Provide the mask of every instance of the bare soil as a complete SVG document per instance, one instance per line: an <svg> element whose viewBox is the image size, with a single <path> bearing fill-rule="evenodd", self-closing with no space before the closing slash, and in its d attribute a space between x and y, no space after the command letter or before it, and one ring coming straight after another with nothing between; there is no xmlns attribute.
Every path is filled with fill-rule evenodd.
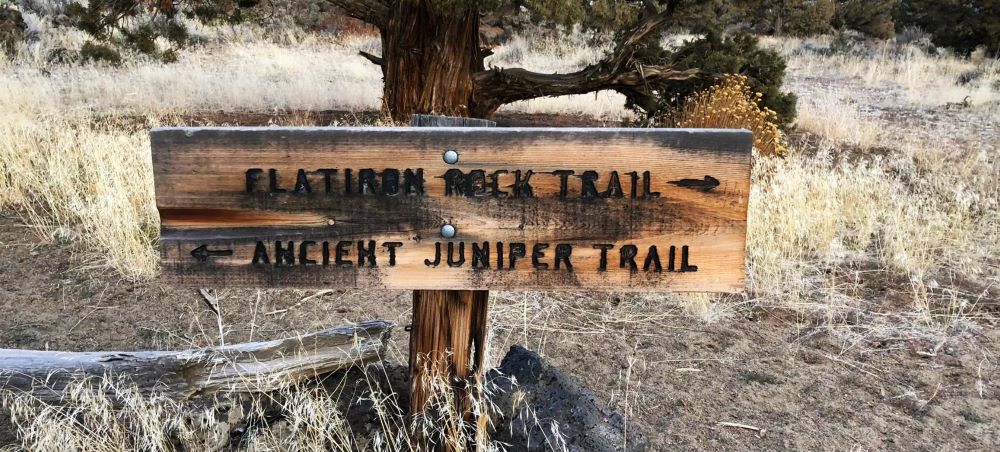
<svg viewBox="0 0 1000 452"><path fill-rule="evenodd" d="M617 334L595 336L567 330L549 334L541 349L548 362L574 376L627 418L628 427L641 430L652 449L747 450L996 450L1000 445L1000 330L985 317L980 324L966 323L936 335L900 331L884 332L880 325L893 319L877 312L877 306L833 321L780 309L741 308L727 320L709 325L681 316L650 329L640 325ZM41 244L37 234L12 217L0 217L0 303L7 315L0 317L0 347L83 351L104 349L133 350L207 345L219 339L214 319L196 290L122 281L110 272L86 269L87 256L75 255L71 244ZM337 290L301 302L316 291L280 290L219 290L219 296L227 342L276 337L345 322L381 317L398 323L390 362L405 363L411 294L399 291L366 292ZM580 297L579 307L599 309L604 297ZM498 343L518 342L519 335L497 330ZM529 346L538 344L534 337L526 337ZM497 360L506 350L492 352Z"/></svg>

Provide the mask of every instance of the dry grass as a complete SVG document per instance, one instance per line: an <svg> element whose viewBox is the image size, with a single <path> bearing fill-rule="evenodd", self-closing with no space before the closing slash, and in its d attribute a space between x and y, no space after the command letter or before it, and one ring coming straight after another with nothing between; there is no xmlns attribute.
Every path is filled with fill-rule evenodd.
<svg viewBox="0 0 1000 452"><path fill-rule="evenodd" d="M0 121L0 208L18 210L44 240L78 242L87 253L87 266L109 267L129 278L148 278L155 274L158 258L154 248L159 226L153 199L148 133L116 129L113 124L86 124L54 115L29 115L7 114Z"/></svg>
<svg viewBox="0 0 1000 452"><path fill-rule="evenodd" d="M484 437L475 437L471 426L457 410L454 389L448 380L437 376L428 380L431 395L425 414L411 418L392 387L392 380L383 361L336 373L319 381L290 385L276 391L252 393L218 393L210 399L179 401L156 391L144 393L125 377L84 378L68 384L62 400L57 404L45 403L28 394L0 389L0 407L9 411L19 444L6 446L2 450L123 452L139 450L152 452L181 450L194 451L242 450L251 451L424 451L414 437L425 438L436 444L446 443L455 451L467 450L467 445L480 441L483 451L505 451L504 445ZM475 399L472 408L486 419L500 415L500 408L491 401L497 394L493 385L480 381L475 383L483 398ZM242 439L231 435L236 428L244 428ZM524 410L515 403L511 409ZM524 414L502 413L507 416Z"/></svg>
<svg viewBox="0 0 1000 452"><path fill-rule="evenodd" d="M159 396L146 396L137 392L134 386L124 381L112 379L84 379L67 387L64 405L60 406L42 404L28 395L4 392L0 401L5 409L9 410L23 449L46 451L66 450L119 451L143 449L153 451L169 450L171 443L170 432L179 430L182 436L192 436L184 421L176 415L179 405L169 399ZM115 394L111 398L104 394Z"/></svg>
<svg viewBox="0 0 1000 452"><path fill-rule="evenodd" d="M843 91L836 91L830 92L824 91L801 97L797 105L797 129L818 135L838 144L868 149L878 146L881 142L882 130L880 121L869 112L862 112L856 102L851 102L852 93Z"/></svg>
<svg viewBox="0 0 1000 452"><path fill-rule="evenodd" d="M158 116L195 111L252 111L341 109L348 110L370 110L378 108L382 76L376 67L357 55L358 50L379 44L368 38L352 38L341 41L328 38L310 37L283 44L268 41L244 42L212 41L182 53L177 63L167 64L136 58L118 68L89 64L58 64L47 61L47 55L59 47L79 48L78 38L65 37L23 48L14 62L0 63L8 88L0 97L0 102L12 113L42 115L57 112L60 116L101 115L145 115Z"/></svg>
<svg viewBox="0 0 1000 452"><path fill-rule="evenodd" d="M899 94L883 101L889 104L922 107L938 107L966 102L970 107L989 112L997 112L1000 107L1000 91L997 86L1000 81L1000 59L977 56L965 59L956 57L946 52L930 54L916 46L886 41L858 51L828 54L832 39L828 37L807 39L789 38L763 38L765 44L776 49L789 59L789 69L800 76L839 79L850 78L862 81L866 86L895 89Z"/></svg>
<svg viewBox="0 0 1000 452"><path fill-rule="evenodd" d="M786 159L757 158L754 170L750 214L748 280L751 289L760 293L792 295L791 300L801 299L823 287L823 269L850 267L877 269L909 279L917 310L926 321L932 313L926 298L928 285L961 278L981 281L985 288L997 282L1000 274L996 265L998 234L998 186L1000 175L996 152L954 152L945 139L937 141L883 124L876 145L895 147L899 151L886 155L844 156L841 144L825 138L805 149L793 146Z"/></svg>

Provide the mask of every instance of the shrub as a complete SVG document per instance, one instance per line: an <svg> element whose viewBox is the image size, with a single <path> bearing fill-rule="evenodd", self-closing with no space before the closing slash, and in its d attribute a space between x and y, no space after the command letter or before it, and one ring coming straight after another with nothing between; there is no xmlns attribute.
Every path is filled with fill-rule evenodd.
<svg viewBox="0 0 1000 452"><path fill-rule="evenodd" d="M115 49L107 45L88 41L81 46L80 56L84 61L103 62L116 66L120 65L122 61L121 54Z"/></svg>
<svg viewBox="0 0 1000 452"><path fill-rule="evenodd" d="M106 49L129 50L168 62L176 57L175 51L160 51L156 43L157 38L164 37L176 47L187 45L190 38L188 31L181 20L182 15L195 18L206 23L237 23L256 16L247 12L257 6L258 2L254 0L221 0L215 1L201 0L151 1L139 0L117 0L109 1L72 2L66 6L65 13L70 24L86 32ZM91 51L107 56L109 52L91 47Z"/></svg>
<svg viewBox="0 0 1000 452"><path fill-rule="evenodd" d="M783 33L794 36L806 36L826 33L830 31L836 8L834 0L817 0L811 1L795 0L783 2L785 6L784 16L786 16Z"/></svg>
<svg viewBox="0 0 1000 452"><path fill-rule="evenodd" d="M785 34L799 36L807 36L829 32L836 5L834 0L757 0L749 2L749 7L739 15L746 21L749 28L757 32L771 34Z"/></svg>
<svg viewBox="0 0 1000 452"><path fill-rule="evenodd" d="M9 55L13 54L16 48L16 44L24 39L26 35L27 26L21 14L18 10L10 8L0 5L0 48Z"/></svg>
<svg viewBox="0 0 1000 452"><path fill-rule="evenodd" d="M907 27L918 27L931 34L933 42L939 46L950 47L961 54L969 54L982 45L993 55L1000 55L1000 0L899 0L895 10L895 23L901 29Z"/></svg>
<svg viewBox="0 0 1000 452"><path fill-rule="evenodd" d="M165 63L174 63L178 61L178 56L177 52L173 49L169 49L165 51L160 55L160 60Z"/></svg>
<svg viewBox="0 0 1000 452"><path fill-rule="evenodd" d="M676 32L691 32L699 34L712 30L717 32L744 28L748 26L748 5L728 0L706 0L697 2L688 2L678 12L674 24L670 27Z"/></svg>
<svg viewBox="0 0 1000 452"><path fill-rule="evenodd" d="M782 143L782 134L777 124L778 117L776 112L767 108L761 108L758 104L763 96L762 92L752 92L748 78L742 75L725 75L719 84L691 96L677 109L664 118L666 124L674 127L697 128L744 128L754 132L754 147L761 153L767 155L781 155L786 150Z"/></svg>
<svg viewBox="0 0 1000 452"><path fill-rule="evenodd" d="M865 41L864 35L859 32L850 30L844 30L835 34L825 54L830 55L845 55L858 57L868 56L871 52L871 50Z"/></svg>
<svg viewBox="0 0 1000 452"><path fill-rule="evenodd" d="M796 99L794 94L781 91L787 62L776 51L760 48L756 38L748 34L738 33L725 37L709 32L704 39L686 42L666 58L672 60L675 67L680 70L699 68L704 76L689 80L675 82L670 85L671 91L660 100L662 107L659 111L667 111L679 107L689 95L708 89L716 84L720 75L727 74L737 74L746 76L746 82L753 91L763 93L756 101L760 107L770 109L776 113L775 121L780 126L787 126L794 120Z"/></svg>
<svg viewBox="0 0 1000 452"><path fill-rule="evenodd" d="M935 54L937 50L933 42L932 36L930 34L916 26L905 26L897 29L895 39L898 44L907 44L918 48L929 54Z"/></svg>
<svg viewBox="0 0 1000 452"><path fill-rule="evenodd" d="M80 60L81 56L79 52L61 47L57 47L49 51L46 56L46 61L50 63L59 64L67 64L76 62Z"/></svg>
<svg viewBox="0 0 1000 452"><path fill-rule="evenodd" d="M839 2L833 24L837 28L841 30L848 29L859 31L871 37L883 39L888 39L893 37L895 33L895 25L892 14L895 0L848 0Z"/></svg>

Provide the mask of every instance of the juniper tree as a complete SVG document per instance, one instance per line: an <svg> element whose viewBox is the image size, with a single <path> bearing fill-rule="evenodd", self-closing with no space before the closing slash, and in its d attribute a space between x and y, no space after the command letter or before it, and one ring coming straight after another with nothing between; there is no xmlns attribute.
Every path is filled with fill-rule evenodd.
<svg viewBox="0 0 1000 452"><path fill-rule="evenodd" d="M838 3L833 25L840 30L849 29L861 32L868 36L883 39L888 39L895 36L895 25L893 19L893 7L897 0L842 0Z"/></svg>
<svg viewBox="0 0 1000 452"><path fill-rule="evenodd" d="M694 56L710 63L713 58L740 61L744 64L716 65L739 71L751 70L756 60L746 59L747 55L722 54L723 50L740 47L716 42L719 55L705 55L697 51L698 44L671 50L662 48L660 42L661 31L672 24L686 7L699 7L699 2L631 0L330 0L347 14L375 26L381 34L382 56L364 54L370 61L380 66L384 76L384 109L399 120L413 112L488 117L503 104L540 97L588 93L600 90L615 90L626 97L629 107L654 116L681 94L688 94L694 89L706 87L717 74L703 71ZM510 7L528 10L536 22L577 23L594 28L615 24L614 47L605 58L574 72L562 74L541 73L521 68L489 67L485 61L491 51L479 42L480 17ZM739 50L752 53L784 71L784 64L776 54L754 47ZM782 98L776 102L788 106L791 98L774 90L761 89ZM792 115L792 108L782 108L782 118L787 121ZM780 84L780 76L768 82Z"/></svg>
<svg viewBox="0 0 1000 452"><path fill-rule="evenodd" d="M375 26L381 35L381 55L361 53L381 69L384 81L383 108L390 116L404 121L410 113L431 113L488 118L503 104L540 97L588 93L601 90L613 90L624 95L630 107L652 118L678 103L684 96L712 85L724 72L750 75L755 90L765 94L762 104L778 112L781 122L788 123L794 114L794 97L779 91L785 63L775 52L759 49L753 39L738 36L720 37L713 26L701 27L711 32L705 38L673 50L661 47L661 32L670 25L691 25L695 18L732 10L726 3L740 4L749 0L703 2L670 0L320 0L332 3L346 15ZM480 40L480 23L484 16L526 15L535 24L579 25L615 36L611 52L598 62L571 73L555 74L535 72L521 68L493 67L486 62L492 50ZM140 52L155 53L153 39L158 33L180 43L187 37L176 18L180 13L206 21L233 22L250 16L260 0L90 0L85 7L78 4L71 9L80 26L105 43L116 38ZM148 18L137 25L136 17Z"/></svg>
<svg viewBox="0 0 1000 452"><path fill-rule="evenodd" d="M933 42L939 46L950 47L963 54L967 54L982 45L991 54L1000 56L1000 0L899 0L895 6L896 27L917 27L931 34Z"/></svg>

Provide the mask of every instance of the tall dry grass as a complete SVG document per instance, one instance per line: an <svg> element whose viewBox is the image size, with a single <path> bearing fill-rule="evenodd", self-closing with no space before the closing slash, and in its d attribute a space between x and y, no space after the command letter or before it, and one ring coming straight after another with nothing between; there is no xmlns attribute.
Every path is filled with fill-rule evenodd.
<svg viewBox="0 0 1000 452"><path fill-rule="evenodd" d="M372 364L328 377L320 384L313 382L287 386L277 391L248 394L219 392L210 400L180 401L159 392L143 393L125 377L84 378L68 384L61 401L56 404L42 402L29 394L0 390L0 407L8 411L18 442L2 450L115 452L144 451L204 451L241 450L257 452L272 451L355 451L391 452L423 450L414 438L427 438L435 444L447 443L455 451L468 450L468 445L480 440L484 451L506 450L502 443L474 437L468 422L454 409L456 405L451 384L440 378L433 381L429 412L435 416L410 418L391 386L382 364ZM477 401L476 409L488 416L498 416L500 409L487 398Z"/></svg>
<svg viewBox="0 0 1000 452"><path fill-rule="evenodd" d="M158 258L154 248L159 227L158 218L152 198L151 163L147 133L117 129L113 124L88 124L55 115L28 115L6 114L0 117L0 208L20 212L42 239L78 243L87 253L84 259L87 266L112 268L128 278L150 277L155 273Z"/></svg>
<svg viewBox="0 0 1000 452"><path fill-rule="evenodd" d="M896 94L878 101L888 106L939 107L951 104L964 104L975 109L995 113L1000 110L1000 59L978 55L968 58L959 58L946 51L929 52L915 45L884 41L842 51L830 48L834 38L828 37L811 38L765 37L761 42L775 49L789 60L789 70L800 76L858 80L868 87L892 89Z"/></svg>

